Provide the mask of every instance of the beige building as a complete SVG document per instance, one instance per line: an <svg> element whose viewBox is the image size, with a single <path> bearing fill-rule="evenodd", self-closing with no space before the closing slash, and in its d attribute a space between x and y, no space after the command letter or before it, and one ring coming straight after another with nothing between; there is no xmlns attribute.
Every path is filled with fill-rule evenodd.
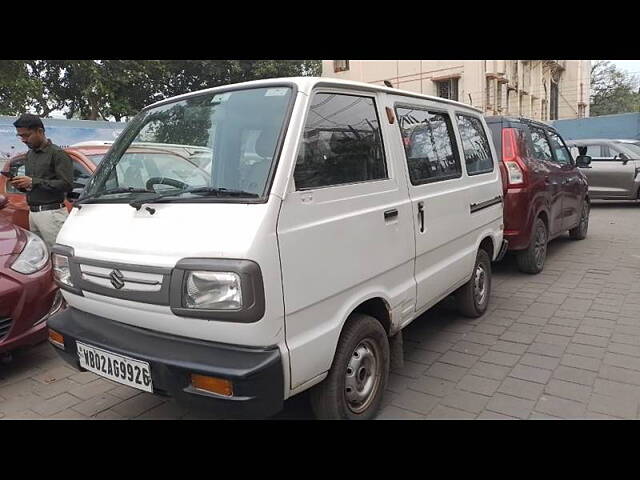
<svg viewBox="0 0 640 480"><path fill-rule="evenodd" d="M590 75L591 62L587 60L462 60L458 61L444 60L322 60L322 76L332 77L383 85L386 80L396 88L457 100L480 108L488 115L517 115L545 121L561 119L589 117Z"/></svg>

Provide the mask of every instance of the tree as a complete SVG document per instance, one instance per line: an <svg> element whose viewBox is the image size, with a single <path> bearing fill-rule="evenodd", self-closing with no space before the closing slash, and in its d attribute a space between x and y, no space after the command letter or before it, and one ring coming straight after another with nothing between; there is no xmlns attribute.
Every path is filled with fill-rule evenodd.
<svg viewBox="0 0 640 480"><path fill-rule="evenodd" d="M132 117L145 106L166 98L193 91L244 81L276 77L319 75L321 70L319 60L84 60L35 60L31 61L0 61L0 114L13 115L27 111L32 111L45 117L55 110L62 110L66 117L92 120L113 118L117 121Z"/></svg>
<svg viewBox="0 0 640 480"><path fill-rule="evenodd" d="M597 61L592 65L591 74L591 99L590 112L591 116L605 115L640 111L640 94L639 87L640 83L637 78L624 71L619 70L609 61Z"/></svg>

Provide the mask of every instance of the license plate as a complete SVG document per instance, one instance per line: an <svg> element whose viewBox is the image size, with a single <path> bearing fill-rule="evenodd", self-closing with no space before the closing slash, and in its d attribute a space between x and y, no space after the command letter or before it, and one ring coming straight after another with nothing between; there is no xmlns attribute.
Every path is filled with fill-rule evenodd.
<svg viewBox="0 0 640 480"><path fill-rule="evenodd" d="M101 376L122 384L148 392L153 392L149 363L117 354L95 347L84 344L80 342L76 342L80 365L87 370L91 371Z"/></svg>

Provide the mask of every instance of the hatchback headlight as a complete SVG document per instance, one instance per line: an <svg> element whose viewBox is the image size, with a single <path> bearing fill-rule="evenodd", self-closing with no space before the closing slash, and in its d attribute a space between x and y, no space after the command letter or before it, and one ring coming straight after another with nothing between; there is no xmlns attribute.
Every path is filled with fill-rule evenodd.
<svg viewBox="0 0 640 480"><path fill-rule="evenodd" d="M184 296L185 307L193 309L220 310L238 310L242 309L242 292L240 276L236 273L230 272L191 271L186 273Z"/></svg>
<svg viewBox="0 0 640 480"><path fill-rule="evenodd" d="M73 287L73 284L71 280L71 274L69 264L69 259L67 256L53 253L52 258L54 278L59 282L70 287Z"/></svg>
<svg viewBox="0 0 640 480"><path fill-rule="evenodd" d="M47 247L43 240L31 232L24 230L27 237L27 242L23 250L10 267L15 271L24 274L32 274L42 269L46 265L49 258L49 252Z"/></svg>

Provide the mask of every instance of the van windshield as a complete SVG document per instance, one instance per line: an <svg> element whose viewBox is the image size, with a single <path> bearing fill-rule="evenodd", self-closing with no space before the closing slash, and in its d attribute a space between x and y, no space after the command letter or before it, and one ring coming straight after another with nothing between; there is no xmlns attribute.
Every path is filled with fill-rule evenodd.
<svg viewBox="0 0 640 480"><path fill-rule="evenodd" d="M131 121L102 161L88 185L83 196L110 202L128 202L140 197L161 198L165 201L192 201L205 197L211 201L219 201L225 192L233 192L231 202L265 197L279 141L292 99L292 89L288 87L267 87L203 94L158 106L144 111Z"/></svg>

